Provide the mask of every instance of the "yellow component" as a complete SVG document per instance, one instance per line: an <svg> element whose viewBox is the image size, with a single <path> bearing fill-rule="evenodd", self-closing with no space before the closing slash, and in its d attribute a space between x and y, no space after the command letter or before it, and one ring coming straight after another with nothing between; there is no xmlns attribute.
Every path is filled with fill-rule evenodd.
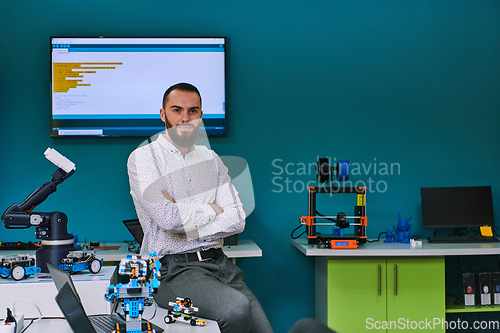
<svg viewBox="0 0 500 333"><path fill-rule="evenodd" d="M482 226L480 227L481 235L484 236L492 237L493 235L491 226Z"/></svg>
<svg viewBox="0 0 500 333"><path fill-rule="evenodd" d="M357 197L357 205L360 206L365 206L365 194L358 194Z"/></svg>

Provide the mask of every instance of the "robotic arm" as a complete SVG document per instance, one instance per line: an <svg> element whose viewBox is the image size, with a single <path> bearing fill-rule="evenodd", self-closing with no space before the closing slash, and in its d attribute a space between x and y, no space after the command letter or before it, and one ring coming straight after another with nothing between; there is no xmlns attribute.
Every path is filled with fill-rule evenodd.
<svg viewBox="0 0 500 333"><path fill-rule="evenodd" d="M32 213L32 210L41 203L51 194L56 191L58 185L71 176L75 171L75 165L52 148L48 148L45 152L45 157L60 167L52 175L52 180L44 184L39 188L32 192L28 197L18 204L13 204L2 214L2 220L7 229L19 229L28 228L32 226L40 227L49 225L50 216L55 213ZM40 234L40 238L50 238L50 231ZM63 215L63 213L55 212Z"/></svg>
<svg viewBox="0 0 500 333"><path fill-rule="evenodd" d="M74 247L74 239L73 235L67 232L67 216L63 213L58 211L47 213L33 212L34 208L41 203L46 200L48 196L56 191L58 185L71 176L75 171L75 164L70 161L51 147L44 152L46 158L59 167L52 175L52 180L44 184L30 194L20 204L13 204L3 213L1 218L4 224L7 229L22 229L35 226L35 237L42 240L42 249L37 251L37 264L45 273L47 270L45 263L50 262L56 265L60 263L58 261L70 251L79 249ZM45 256L40 255L45 252ZM44 244L46 248L44 252Z"/></svg>

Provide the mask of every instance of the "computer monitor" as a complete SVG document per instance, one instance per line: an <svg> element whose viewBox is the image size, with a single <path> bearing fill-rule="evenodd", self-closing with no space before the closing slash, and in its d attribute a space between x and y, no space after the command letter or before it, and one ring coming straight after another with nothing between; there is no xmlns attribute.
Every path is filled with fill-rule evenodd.
<svg viewBox="0 0 500 333"><path fill-rule="evenodd" d="M202 97L203 125L208 136L222 136L226 134L226 96L225 67L226 37L174 38L108 38L50 37L51 97L51 137L72 136L138 136L149 137L166 129L160 117L164 92L172 85L182 82L190 83L198 88Z"/></svg>
<svg viewBox="0 0 500 333"><path fill-rule="evenodd" d="M461 228L471 228L483 226L494 226L493 204L491 186L467 186L465 187L435 187L421 188L421 196L423 227L426 229L455 229L455 233L458 234Z"/></svg>

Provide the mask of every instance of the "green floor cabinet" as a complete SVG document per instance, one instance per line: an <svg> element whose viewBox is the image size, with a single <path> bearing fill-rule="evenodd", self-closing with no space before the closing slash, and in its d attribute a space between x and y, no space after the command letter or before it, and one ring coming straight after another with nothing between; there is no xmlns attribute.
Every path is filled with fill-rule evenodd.
<svg viewBox="0 0 500 333"><path fill-rule="evenodd" d="M442 326L437 324L437 320L445 319L445 279L444 258L363 258L359 259L331 258L316 258L316 317L327 324L339 333L360 332L392 332L407 331L445 332Z"/></svg>

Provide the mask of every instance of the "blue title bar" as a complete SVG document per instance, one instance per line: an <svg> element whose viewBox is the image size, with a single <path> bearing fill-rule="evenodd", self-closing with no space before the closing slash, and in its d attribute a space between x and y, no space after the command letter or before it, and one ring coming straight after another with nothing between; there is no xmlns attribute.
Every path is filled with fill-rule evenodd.
<svg viewBox="0 0 500 333"><path fill-rule="evenodd" d="M52 49L68 49L69 52L224 52L224 44L52 44Z"/></svg>

